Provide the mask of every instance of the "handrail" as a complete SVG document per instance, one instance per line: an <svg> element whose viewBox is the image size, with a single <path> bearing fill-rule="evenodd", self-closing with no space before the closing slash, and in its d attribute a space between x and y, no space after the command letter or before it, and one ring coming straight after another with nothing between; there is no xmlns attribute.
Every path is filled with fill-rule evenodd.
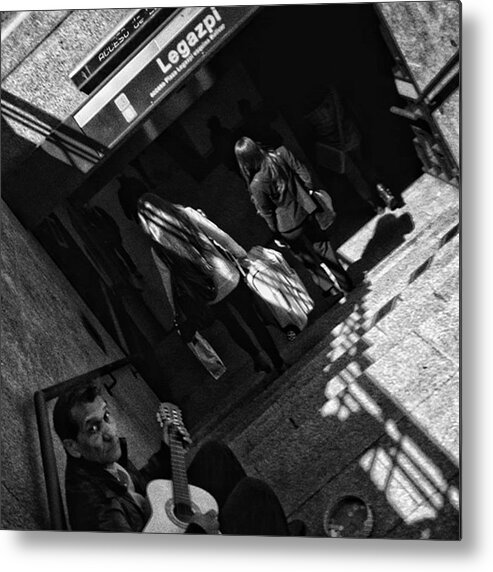
<svg viewBox="0 0 493 572"><path fill-rule="evenodd" d="M415 104L419 105L426 99L431 92L447 75L459 61L459 51L457 51L445 64L428 84L425 86L420 95L416 100Z"/></svg>

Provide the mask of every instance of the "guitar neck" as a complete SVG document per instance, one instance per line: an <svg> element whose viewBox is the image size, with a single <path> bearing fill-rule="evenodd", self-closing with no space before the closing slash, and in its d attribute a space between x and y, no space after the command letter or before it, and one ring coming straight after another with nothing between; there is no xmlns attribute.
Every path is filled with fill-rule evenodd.
<svg viewBox="0 0 493 572"><path fill-rule="evenodd" d="M173 430L169 433L169 440L171 455L172 479L174 501L177 513L179 512L182 517L191 516L192 513L190 495L185 460L186 451L180 438L176 436Z"/></svg>

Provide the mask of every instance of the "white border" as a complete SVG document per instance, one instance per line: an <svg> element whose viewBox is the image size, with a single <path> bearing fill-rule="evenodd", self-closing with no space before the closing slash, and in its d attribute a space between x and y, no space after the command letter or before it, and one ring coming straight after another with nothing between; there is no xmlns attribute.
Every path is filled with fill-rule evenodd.
<svg viewBox="0 0 493 572"><path fill-rule="evenodd" d="M0 555L5 569L59 572L96 570L135 571L169 570L173 569L222 572L293 571L396 571L403 572L419 570L478 571L491 569L493 537L493 477L492 462L493 376L489 376L493 319L490 291L493 285L491 236L493 207L492 138L492 97L491 66L493 30L491 8L493 3L485 0L463 0L463 186L462 190L463 254L463 374L462 379L463 411L463 541L459 543L386 541L335 542L322 539L290 539L193 537L154 537L64 533L25 533L0 531ZM1 10L66 9L67 3L52 0L37 2L4 0ZM93 0L71 4L69 8L149 7L145 2L106 0L103 4ZM158 5L187 6L185 2L162 3ZM239 0L235 4L256 4Z"/></svg>

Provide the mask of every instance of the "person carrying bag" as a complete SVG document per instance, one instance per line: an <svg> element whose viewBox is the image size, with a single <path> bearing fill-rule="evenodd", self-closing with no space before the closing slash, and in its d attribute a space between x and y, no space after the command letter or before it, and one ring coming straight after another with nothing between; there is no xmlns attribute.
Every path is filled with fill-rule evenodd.
<svg viewBox="0 0 493 572"><path fill-rule="evenodd" d="M198 210L171 203L152 193L147 193L140 198L137 206L139 223L150 240L151 246L157 257L169 269L175 305L180 308L179 318L183 321L188 332L187 341L193 341L193 333L209 320L220 319L233 340L252 357L255 371L283 373L286 366L270 333L253 308L254 302L252 294L240 278L240 273L235 263L225 257L215 244L232 253L239 262L247 265L247 253L242 247Z"/></svg>
<svg viewBox="0 0 493 572"><path fill-rule="evenodd" d="M327 277L343 292L349 292L353 287L352 280L343 267L329 241L327 231L335 216L330 197L325 191L315 190L310 173L305 165L301 162L284 146L274 150L265 148L248 137L243 137L235 144L235 152L241 173L246 183L252 200L257 210L272 231L286 242L294 253L308 269L314 282L326 293L333 290L327 287Z"/></svg>
<svg viewBox="0 0 493 572"><path fill-rule="evenodd" d="M228 370L214 349L204 336L198 330L198 326L206 327L212 323L212 319L210 315L202 314L200 319L193 319L187 318L177 302L180 298L174 290L171 280L171 274L169 269L164 260L161 259L155 248L151 248L151 252L165 291L168 302L174 314L174 326L183 341L212 377L217 380ZM190 303L188 307L190 310Z"/></svg>

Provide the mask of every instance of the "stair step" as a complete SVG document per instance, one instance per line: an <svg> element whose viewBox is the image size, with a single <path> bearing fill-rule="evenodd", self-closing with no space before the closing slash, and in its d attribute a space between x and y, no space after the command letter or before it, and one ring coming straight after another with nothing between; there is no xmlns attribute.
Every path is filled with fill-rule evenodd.
<svg viewBox="0 0 493 572"><path fill-rule="evenodd" d="M446 365L431 345L427 344L418 336L413 334L364 371L355 371L350 377L342 380L341 387L335 395L331 396L320 373L311 378L317 378L291 396L285 395L233 440L231 446L244 464L259 472L278 490L282 489L281 479L291 482L286 498L281 500L287 511L297 506L332 477L358 459L361 454L388 431L388 422L409 424L412 431L417 432L412 420L412 413L447 387L445 382L458 372L453 362ZM317 469L306 476L303 461L307 442L310 456L317 459ZM446 462L440 470L449 472L454 468L452 463ZM275 451L275 458L271 459L268 451ZM279 459L284 459L282 467L276 464ZM313 371L320 372L320 368L315 364Z"/></svg>
<svg viewBox="0 0 493 572"><path fill-rule="evenodd" d="M385 319L385 314L396 308L387 302L388 307L370 307L362 314L355 311L341 323L336 323L326 337L313 348L281 378L277 380L265 391L257 387L257 391L249 394L240 408L223 424L216 424L215 430L223 436L229 434L227 439L233 439L256 418L259 423L260 416L270 416L269 408L274 407L280 402L289 402L293 396L306 395L312 382L319 392L317 377L313 378L313 367L324 353L333 361L330 371L326 369L325 374L336 375L342 368L341 363L351 360L350 353L361 353L374 360L380 355L385 355L398 341L404 335L404 331L390 339L382 332L373 332L373 328L379 321ZM458 259L458 237L455 236L436 251L426 268L410 282L405 280L406 288L400 291L398 301L391 299L392 304L405 305L407 300L413 300L421 289L430 287L436 282L446 281L450 274L454 272L454 266L451 271L449 264L454 256ZM439 244L447 234L441 233L432 244ZM335 311L341 314L345 308L341 306ZM285 376L289 377L290 386L286 387ZM331 316L330 321L337 321L339 316ZM307 365L309 380L305 380ZM422 308L426 316L426 307L423 303ZM424 299L429 300L432 296L426 295ZM437 309L442 307L439 299ZM428 255L427 250L421 258ZM352 374L363 373L357 371ZM322 370L324 365L320 363ZM379 336L382 341L378 342Z"/></svg>
<svg viewBox="0 0 493 572"><path fill-rule="evenodd" d="M305 369L311 370L320 353L329 349L333 360L341 359L347 352L360 350L365 341L360 336L365 335L394 308L394 304L403 302L396 297L416 283L414 287L420 287L431 269L435 267L450 248L444 250L439 246L457 227L457 191L444 183L437 186L436 179L430 178L434 184L430 192L430 182L424 174L422 184L405 193L406 204L418 221L410 239L368 273L368 278L371 283L371 290L364 294L365 311L357 310L348 315L352 303L361 297L361 285L349 296L345 303L334 308L301 334L293 345L292 356L301 358L283 375L266 388L259 382L254 384L235 401L199 429L195 436L196 440L213 435L231 440L256 419L260 424L260 417L269 413L269 408L275 408L280 396L285 400L302 389L306 390ZM343 251L350 246L355 253L355 244L362 239L358 236L353 238L339 249ZM378 346L372 343L368 351L374 355L378 352ZM389 351L389 343L387 339L381 352ZM434 195L431 208L428 196L431 191ZM373 230L364 229L363 233L373 232L377 223L373 223ZM327 332L320 341L320 331ZM319 340L314 346L309 343L315 339ZM419 249L414 248L419 243Z"/></svg>
<svg viewBox="0 0 493 572"><path fill-rule="evenodd" d="M430 175L424 174L403 193L404 207L386 215L372 219L338 249L339 253L351 264L361 259L365 252L378 227L384 222L393 218L398 218L409 213L412 217L412 223L414 227L408 234L407 241L424 229L435 225L436 220L445 210L458 211L459 207L459 196L456 188L446 182L438 180ZM394 256L398 254L400 249L407 249L405 241L389 255Z"/></svg>

